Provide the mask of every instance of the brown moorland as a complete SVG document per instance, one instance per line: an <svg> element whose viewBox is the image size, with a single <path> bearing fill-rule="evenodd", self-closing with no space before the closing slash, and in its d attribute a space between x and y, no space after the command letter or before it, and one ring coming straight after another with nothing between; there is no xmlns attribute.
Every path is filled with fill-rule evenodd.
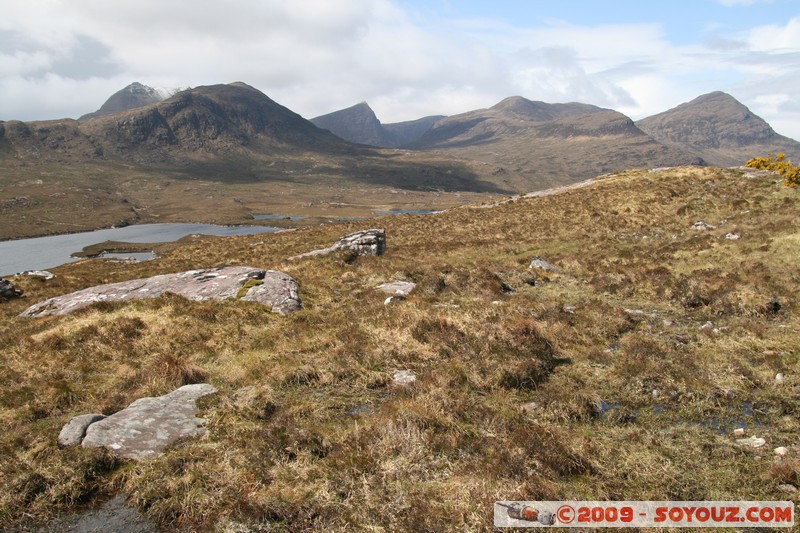
<svg viewBox="0 0 800 533"><path fill-rule="evenodd" d="M495 499L731 500L795 500L800 480L797 319L800 204L795 190L783 186L780 176L739 169L682 167L655 171L628 171L603 178L588 187L490 206L457 208L437 215L388 217L366 223L339 223L276 234L212 239L178 245L163 258L132 265L93 259L58 267L55 280L14 279L26 296L0 305L0 530L46 525L53 516L119 493L165 530L487 530ZM47 298L96 284L222 264L238 264L282 270L299 280L305 309L284 318L247 301L200 303L173 296L125 304L98 304L67 316L35 320L16 317L25 307ZM220 391L200 401L200 416L206 419L207 436L180 442L159 458L140 462L120 460L104 450L57 447L58 430L75 414L115 412L141 396L159 395L202 378ZM287 261L290 256L324 246L365 225L386 227L389 244L385 256L355 258L344 254ZM402 278L418 283L409 299L386 305L377 285ZM761 449L738 446L731 431L740 426L767 442ZM418 381L402 388L391 382L395 370L413 370ZM558 273L527 268L536 255L559 268ZM772 454L778 445L789 448L786 457Z"/></svg>

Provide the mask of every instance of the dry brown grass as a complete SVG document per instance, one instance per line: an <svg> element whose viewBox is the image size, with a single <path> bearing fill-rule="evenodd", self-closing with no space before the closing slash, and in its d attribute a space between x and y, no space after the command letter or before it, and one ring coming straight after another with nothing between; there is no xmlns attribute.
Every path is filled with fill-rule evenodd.
<svg viewBox="0 0 800 533"><path fill-rule="evenodd" d="M786 499L777 485L797 482L798 437L797 262L800 257L796 193L769 179L749 179L732 170L681 168L654 173L628 171L581 190L484 209L461 208L440 215L391 217L379 221L387 229L389 246L385 257L349 259L338 255L287 262L289 256L331 244L335 238L366 225L352 222L265 236L239 237L184 244L162 259L130 267L96 260L62 266L51 283L19 279L26 298L2 304L0 401L0 527L16 528L77 507L95 496L122 492L165 529L207 530L242 527L258 530L484 530L490 528L492 503L499 499ZM66 317L27 321L14 316L28 304L90 284L227 263L277 268L299 279L305 310L284 318L248 302L195 303L173 296L132 303L95 306ZM117 460L102 451L57 448L57 431L73 414L114 411L142 396L160 394L203 378L221 390L200 404L209 435L180 443L159 459L138 463ZM408 300L385 306L376 285L396 279L414 280L419 286ZM741 423L768 443L760 452L735 446L731 431ZM413 369L419 380L406 388L392 385L391 374L399 369ZM560 274L527 270L534 255L560 267ZM783 445L791 448L787 458L774 460L771 449ZM698 219L717 227L704 233L690 229ZM783 385L774 383L777 372L787 375ZM724 239L727 232L740 233L740 240ZM532 401L539 409L522 411Z"/></svg>

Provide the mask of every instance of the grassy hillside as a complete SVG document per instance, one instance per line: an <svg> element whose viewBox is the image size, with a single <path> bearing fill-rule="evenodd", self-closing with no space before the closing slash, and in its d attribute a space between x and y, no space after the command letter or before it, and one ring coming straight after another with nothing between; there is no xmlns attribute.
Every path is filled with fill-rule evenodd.
<svg viewBox="0 0 800 533"><path fill-rule="evenodd" d="M165 222L195 222L225 224L251 224L256 214L303 215L316 222L343 217L365 217L380 209L440 209L487 199L509 189L479 179L480 165L446 158L398 152L376 152L373 157L332 157L290 152L269 158L257 159L233 156L180 169L108 162L61 162L29 164L0 157L0 240L84 231L120 225ZM275 220L261 223L275 226Z"/></svg>
<svg viewBox="0 0 800 533"><path fill-rule="evenodd" d="M93 259L60 267L53 282L18 279L26 298L0 304L0 424L0 529L18 527L120 492L165 529L338 530L487 530L495 499L798 500L778 486L800 483L797 320L800 207L796 193L770 174L749 175L739 170L686 167L653 172L631 171L607 177L586 188L484 208L462 207L439 215L390 217L370 222L334 224L279 234L216 239L182 245L160 260L130 266ZM41 299L95 284L221 264L242 264L283 270L299 280L305 309L285 318L245 302L197 303L170 296L125 305L99 304L70 316L38 320L20 319L14 315ZM180 443L161 458L139 463L118 460L102 450L59 449L55 441L61 426L75 414L117 411L139 397L166 393L181 384L203 379L221 390L200 403L208 436ZM336 237L368 225L387 228L387 255L356 259L343 255L288 261L284 258L331 244ZM375 285L400 278L419 284L410 299L385 306ZM737 446L731 431L741 425L767 443L758 449ZM391 374L401 368L414 370L419 380L406 388L392 384ZM561 269L557 274L527 268L536 255ZM691 228L700 219L715 227L706 231ZM773 456L777 445L790 448L786 457Z"/></svg>

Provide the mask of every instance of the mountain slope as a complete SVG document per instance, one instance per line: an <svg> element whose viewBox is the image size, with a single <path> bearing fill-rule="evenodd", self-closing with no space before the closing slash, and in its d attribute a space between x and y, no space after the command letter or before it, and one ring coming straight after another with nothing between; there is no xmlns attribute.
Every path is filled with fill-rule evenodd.
<svg viewBox="0 0 800 533"><path fill-rule="evenodd" d="M350 142L375 146L387 146L391 144L387 135L374 112L365 101L353 106L311 119L311 122L320 128L328 130L339 137Z"/></svg>
<svg viewBox="0 0 800 533"><path fill-rule="evenodd" d="M551 104L531 101L518 96L507 98L489 109L477 110L440 120L411 147L480 161L493 166L495 175L509 184L513 188L527 188L531 190L569 183L603 173L638 167L658 167L702 163L701 158L682 150L659 143L644 133L627 117L615 111L581 103Z"/></svg>
<svg viewBox="0 0 800 533"><path fill-rule="evenodd" d="M637 121L636 125L660 142L697 154L711 164L724 166L744 164L750 158L770 152L784 152L796 161L800 158L800 142L777 134L767 123L730 95L720 91L707 94L662 113Z"/></svg>
<svg viewBox="0 0 800 533"><path fill-rule="evenodd" d="M403 147L411 145L418 140L421 136L432 128L435 123L446 117L443 115L433 115L414 120L383 124L384 130L390 138L391 145L387 147Z"/></svg>
<svg viewBox="0 0 800 533"><path fill-rule="evenodd" d="M156 89L142 84L138 82L135 82L115 93L96 111L82 116L78 120L87 120L99 116L106 115L137 108L153 103L162 101L170 96L169 91Z"/></svg>
<svg viewBox="0 0 800 533"><path fill-rule="evenodd" d="M382 124L366 101L347 108L314 118L310 121L319 127L330 131L339 137L350 142L380 147L393 148L409 145L416 141L438 121L444 116L430 116L415 120L396 123Z"/></svg>

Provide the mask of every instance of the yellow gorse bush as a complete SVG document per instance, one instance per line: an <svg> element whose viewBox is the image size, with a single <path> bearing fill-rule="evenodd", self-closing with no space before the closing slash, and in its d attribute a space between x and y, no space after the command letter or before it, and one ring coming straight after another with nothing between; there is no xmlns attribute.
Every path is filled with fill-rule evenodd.
<svg viewBox="0 0 800 533"><path fill-rule="evenodd" d="M779 153L773 158L772 152L766 157L759 157L753 158L746 162L746 166L755 169L776 171L784 176L784 181L785 185L793 188L800 185L800 167L793 165L791 161L785 159L785 153Z"/></svg>

